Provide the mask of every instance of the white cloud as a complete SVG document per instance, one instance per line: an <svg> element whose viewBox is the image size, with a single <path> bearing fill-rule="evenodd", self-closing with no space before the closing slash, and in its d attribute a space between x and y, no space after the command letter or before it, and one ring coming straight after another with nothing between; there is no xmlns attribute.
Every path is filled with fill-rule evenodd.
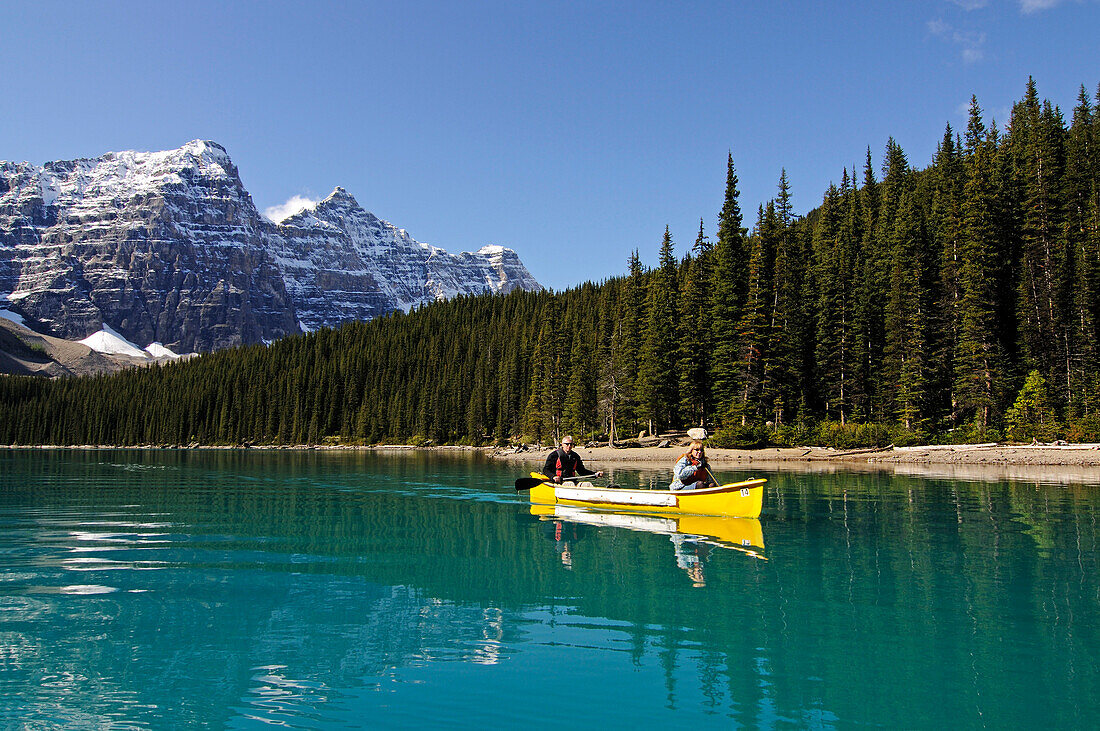
<svg viewBox="0 0 1100 731"><path fill-rule="evenodd" d="M1020 0L1021 13L1028 14L1049 9L1061 4L1062 0Z"/></svg>
<svg viewBox="0 0 1100 731"><path fill-rule="evenodd" d="M282 204L266 208L263 213L268 219L276 223L280 223L287 218L306 209L311 209L316 206L319 201L315 200L299 195L295 195Z"/></svg>
<svg viewBox="0 0 1100 731"><path fill-rule="evenodd" d="M1065 0L1017 0L1022 13L1027 14L1050 9L1063 3ZM948 0L953 4L967 11L979 10L990 6L992 0Z"/></svg>
<svg viewBox="0 0 1100 731"><path fill-rule="evenodd" d="M942 38L947 37L951 31L951 27L944 20L932 20L927 23L927 27L932 34Z"/></svg>
<svg viewBox="0 0 1100 731"><path fill-rule="evenodd" d="M966 31L959 30L943 20L934 20L927 23L928 30L934 35L954 45L959 48L964 62L968 64L976 63L984 59L984 47L986 40L986 34L982 32Z"/></svg>

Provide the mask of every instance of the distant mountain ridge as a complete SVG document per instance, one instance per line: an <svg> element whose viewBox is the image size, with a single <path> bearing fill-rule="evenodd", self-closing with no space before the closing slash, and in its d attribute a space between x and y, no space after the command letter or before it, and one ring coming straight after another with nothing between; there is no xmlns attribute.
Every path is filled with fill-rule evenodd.
<svg viewBox="0 0 1100 731"><path fill-rule="evenodd" d="M259 214L226 150L216 143L196 140L169 152L110 152L98 158L51 162L41 166L0 161L0 307L16 311L56 336L78 341L108 326L135 344L161 343L174 352L208 351L243 343L267 341L306 330L373 317L455 295L541 288L513 251L496 245L456 255L416 241L405 232L367 212L341 187L319 204L275 224Z"/></svg>
<svg viewBox="0 0 1100 731"><path fill-rule="evenodd" d="M425 302L480 292L506 292L516 289L541 289L513 251L499 246L484 246L477 252L452 255L442 249L415 241L408 233L364 210L345 189L337 187L327 199L278 223L276 232L284 245L277 251L277 263L284 275L288 292L297 305L302 329L310 330L330 324L333 307L346 315L341 319L369 319L396 309L408 310Z"/></svg>

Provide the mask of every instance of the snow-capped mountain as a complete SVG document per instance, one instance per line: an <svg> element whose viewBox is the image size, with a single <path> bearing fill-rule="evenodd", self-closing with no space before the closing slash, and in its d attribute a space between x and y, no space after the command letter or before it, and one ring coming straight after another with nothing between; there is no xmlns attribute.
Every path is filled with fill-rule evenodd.
<svg viewBox="0 0 1100 731"><path fill-rule="evenodd" d="M511 250L489 245L476 252L451 255L442 249L415 241L408 233L364 210L344 188L337 187L330 196L315 206L284 219L276 226L275 249L277 267L283 272L286 288L297 308L299 321L306 331L348 319L368 319L396 309L409 310L417 305L462 294L541 288Z"/></svg>
<svg viewBox="0 0 1100 731"><path fill-rule="evenodd" d="M275 225L259 214L225 149L213 142L193 141L176 150L149 153L119 152L96 158L33 165L0 161L0 303L39 323L57 336L77 340L108 328L135 344L159 343L175 352L207 351L237 344L257 342L354 319L365 319L457 294L540 288L512 250L494 246L456 256L414 240L406 233L368 213L341 187L324 201Z"/></svg>

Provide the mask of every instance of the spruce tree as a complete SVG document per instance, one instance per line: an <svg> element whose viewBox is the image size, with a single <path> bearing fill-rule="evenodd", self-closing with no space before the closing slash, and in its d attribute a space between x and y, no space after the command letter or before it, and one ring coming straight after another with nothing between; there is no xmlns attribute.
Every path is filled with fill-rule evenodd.
<svg viewBox="0 0 1100 731"><path fill-rule="evenodd" d="M597 412L596 401L596 392L595 357L597 353L595 332L586 323L575 318L571 318L566 322L571 325L570 330L574 338L570 350L574 355L571 368L565 375L566 398L563 407L563 433L569 433L578 437L589 434L594 431Z"/></svg>
<svg viewBox="0 0 1100 731"><path fill-rule="evenodd" d="M705 426L707 416L713 412L709 373L714 354L714 348L709 304L711 296L710 290L713 279L713 247L704 232L703 220L700 220L699 231L690 256L685 263L685 275L679 298L679 326L677 337L679 348L679 385L680 409L687 423L700 426Z"/></svg>
<svg viewBox="0 0 1100 731"><path fill-rule="evenodd" d="M1093 108L1088 94L1082 85L1066 142L1066 155L1064 236L1067 244L1067 266L1065 288L1067 294L1066 309L1068 354L1066 366L1067 418L1072 419L1085 413L1089 407L1090 380L1094 381L1100 371L1100 354L1097 343L1097 308L1100 304L1100 252L1094 249L1090 218L1096 186L1093 162L1095 142L1092 137Z"/></svg>
<svg viewBox="0 0 1100 731"><path fill-rule="evenodd" d="M667 226L660 250L660 266L650 274L648 278L638 364L638 373L635 390L640 418L646 421L649 434L656 434L660 428L669 426L673 419L673 408L677 404L675 388L678 382L675 369L675 357L676 315L674 303L675 291L675 260L672 255L672 239Z"/></svg>
<svg viewBox="0 0 1100 731"><path fill-rule="evenodd" d="M773 200L766 207L759 207L756 229L749 241L750 249L747 297L737 328L736 340L738 349L735 375L737 391L726 418L727 422L738 422L743 426L760 421L764 380L764 370L768 344L768 326L771 318L772 286L772 268L774 264L774 247L780 226Z"/></svg>
<svg viewBox="0 0 1100 731"><path fill-rule="evenodd" d="M961 287L959 277L961 246L963 191L965 180L961 145L953 129L947 124L943 138L937 150L931 171L928 234L938 258L935 292L935 306L931 314L932 323L928 348L932 363L930 367L931 393L938 394L934 407L937 420L955 410L951 400L953 372L953 358L958 342L958 327L960 323Z"/></svg>
<svg viewBox="0 0 1100 731"><path fill-rule="evenodd" d="M638 410L636 398L636 385L639 363L641 321L645 294L645 275L638 251L633 250L628 260L628 273L621 285L621 295L619 303L618 322L612 337L612 355L609 367L613 369L615 376L615 410L620 424L629 431L637 428Z"/></svg>
<svg viewBox="0 0 1100 731"><path fill-rule="evenodd" d="M966 138L966 178L958 273L960 291L958 337L954 358L954 398L956 422L972 418L980 432L991 425L1002 372L1001 353L995 330L995 305L998 250L998 199L995 181L996 136L987 131L976 98L972 98Z"/></svg>
<svg viewBox="0 0 1100 731"><path fill-rule="evenodd" d="M768 316L766 333L767 357L764 362L761 405L776 426L784 424L801 403L800 392L804 330L803 326L802 295L803 267L806 260L800 246L800 240L795 230L788 177L784 168L781 172L778 194L774 204L774 226L763 227L757 235L773 239L763 244L763 249L771 253L772 261L764 268L770 272Z"/></svg>
<svg viewBox="0 0 1100 731"><path fill-rule="evenodd" d="M1013 176L1011 201L1019 207L1020 243L1018 278L1016 283L1017 305L1016 319L1019 324L1020 351L1027 369L1037 369L1048 377L1054 372L1056 362L1061 361L1063 377L1057 383L1065 383L1066 345L1065 330L1062 324L1063 311L1058 302L1066 261L1060 190L1064 167L1063 121L1049 104L1040 104L1034 80L1029 78L1025 98L1013 108L1010 134L1005 142L1005 154L1010 156Z"/></svg>
<svg viewBox="0 0 1100 731"><path fill-rule="evenodd" d="M875 178L870 149L868 147L864 169L864 182L859 194L858 211L859 248L856 321L857 336L854 346L858 367L856 374L855 401L855 416L860 419L872 420L884 418L881 402L881 361L884 348L884 330L883 315L885 304L885 283L888 264L879 235L881 230L879 224L881 201L880 183Z"/></svg>
<svg viewBox="0 0 1100 731"><path fill-rule="evenodd" d="M548 297L541 314L541 323L534 350L528 400L524 413L524 432L539 442L550 438L555 444L559 440L563 402L563 376L564 342L557 299Z"/></svg>
<svg viewBox="0 0 1100 731"><path fill-rule="evenodd" d="M728 418L738 400L738 380L740 349L738 341L738 327L748 295L748 253L739 200L738 179L730 152L728 156L724 202L718 218L717 238L714 248L713 282L710 286L711 329L713 348L709 363L710 381L713 390L714 406L720 420Z"/></svg>
<svg viewBox="0 0 1100 731"><path fill-rule="evenodd" d="M816 283L814 359L816 365L814 375L825 416L846 424L852 409L854 372L854 289L856 265L856 242L846 204L853 195L847 170L844 170L841 189L831 184L824 197L813 230L813 263Z"/></svg>
<svg viewBox="0 0 1100 731"><path fill-rule="evenodd" d="M607 329L603 336L598 369L597 402L608 436L609 446L615 447L618 440L625 400L630 389L628 382L627 358L624 354L624 316L618 311L626 278L610 283L605 288L605 303L602 309Z"/></svg>
<svg viewBox="0 0 1100 731"><path fill-rule="evenodd" d="M885 316L884 382L893 398L893 412L905 429L914 430L918 428L924 414L927 375L925 361L927 357L928 303L926 265L924 254L928 248L922 218L913 192L906 190L900 195L891 242L893 251Z"/></svg>

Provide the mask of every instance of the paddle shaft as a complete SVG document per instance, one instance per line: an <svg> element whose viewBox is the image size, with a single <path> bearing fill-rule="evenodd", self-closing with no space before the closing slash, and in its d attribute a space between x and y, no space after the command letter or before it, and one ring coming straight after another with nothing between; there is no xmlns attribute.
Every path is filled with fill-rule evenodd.
<svg viewBox="0 0 1100 731"><path fill-rule="evenodd" d="M713 474L710 470L708 465L706 468L707 473L710 478L714 483L716 487L723 485L717 481L717 480ZM741 488L743 489L754 489L763 487L765 480L755 485L748 485Z"/></svg>
<svg viewBox="0 0 1100 731"><path fill-rule="evenodd" d="M561 477L562 482L569 481L580 481L589 478L598 477L598 472L592 472L586 475L577 475L569 477ZM532 472L530 474L532 478L537 478L544 482L553 482L553 479L540 473Z"/></svg>
<svg viewBox="0 0 1100 731"><path fill-rule="evenodd" d="M518 491L528 490L536 486L545 482L552 482L551 478L536 472L532 472L530 478L520 478L515 481L515 489ZM564 477L562 478L563 482L568 481L578 481L595 475L595 472L591 475Z"/></svg>
<svg viewBox="0 0 1100 731"><path fill-rule="evenodd" d="M708 465L705 469L712 482L717 486L720 484L715 477L711 471Z"/></svg>

